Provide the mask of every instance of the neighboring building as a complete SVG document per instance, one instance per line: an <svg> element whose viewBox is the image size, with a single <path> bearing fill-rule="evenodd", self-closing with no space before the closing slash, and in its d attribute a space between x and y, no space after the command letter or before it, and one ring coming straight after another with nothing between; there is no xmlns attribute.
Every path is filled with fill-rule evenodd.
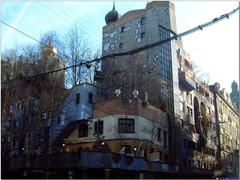
<svg viewBox="0 0 240 180"><path fill-rule="evenodd" d="M213 176L213 171L216 167L216 152L217 148L216 143L215 116L213 99L213 95L210 91L207 85L200 81L195 75L194 70L190 61L190 57L184 50L182 44L179 39L177 42L178 47L177 52L177 56L179 64L178 72L179 74L180 105L180 119L181 137L182 153L181 151L180 171L183 175L185 177L189 176L192 177L196 176L201 177L209 177Z"/></svg>
<svg viewBox="0 0 240 180"><path fill-rule="evenodd" d="M169 134L170 148L169 157L171 162L177 162L175 161L181 157L176 157L179 144L178 139L174 138L177 136L175 125L178 120L179 122L179 97L178 80L175 42L171 41L150 49L143 50L140 52L132 55L110 58L102 62L102 67L103 81L99 89L99 101L103 101L114 96L115 89L119 88L122 92L122 97L126 103L132 98L132 92L134 89L138 90L140 99L144 99L145 92L148 94L149 103L168 112L170 116L169 129ZM128 51L168 38L176 33L175 7L173 3L165 1L152 1L147 4L145 9L134 10L130 11L119 17L119 16L115 8L106 15L105 19L107 25L103 27L103 35L102 54L103 56Z"/></svg>
<svg viewBox="0 0 240 180"><path fill-rule="evenodd" d="M230 96L224 89L220 90L220 83L216 83L210 86L211 90L214 95L216 122L218 141L218 154L217 158L218 162L218 169L220 169L220 175L239 179L239 129L240 125L239 114L233 106L231 102Z"/></svg>
<svg viewBox="0 0 240 180"><path fill-rule="evenodd" d="M1 111L2 139L3 144L5 145L2 149L2 158L6 166L12 165L9 160L23 154L35 154L39 151L45 151L48 146L49 127L57 109L66 91L63 86L64 76L60 76L60 73L56 78L52 75L39 76L31 77L23 75L20 73L16 75L18 76L6 78L4 82L4 86L1 87ZM17 72L21 72L21 67L18 71ZM53 66L51 67L54 69L57 67ZM11 73L14 70L10 69ZM30 64L25 65L30 66Z"/></svg>
<svg viewBox="0 0 240 180"><path fill-rule="evenodd" d="M238 111L240 111L240 105L239 103L240 95L237 82L233 81L231 85L232 91L230 94L231 101L233 105L237 110Z"/></svg>
<svg viewBox="0 0 240 180"><path fill-rule="evenodd" d="M56 118L52 121L51 128L51 141L54 143L60 144L62 143L62 139L66 132L65 131L69 132L74 123L79 124L78 128L80 128L79 130L79 134L84 134L82 135L88 134L88 128L87 122L88 120L93 118L93 108L96 101L96 87L88 83L83 83L76 86L69 90L69 93L59 107Z"/></svg>

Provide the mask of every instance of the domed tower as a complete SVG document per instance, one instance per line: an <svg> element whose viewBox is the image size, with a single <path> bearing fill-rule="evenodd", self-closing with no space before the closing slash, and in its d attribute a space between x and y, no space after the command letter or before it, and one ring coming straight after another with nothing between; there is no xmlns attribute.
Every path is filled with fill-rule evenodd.
<svg viewBox="0 0 240 180"><path fill-rule="evenodd" d="M115 2L113 5L113 9L109 12L107 13L105 17L105 21L107 25L118 20L118 13L115 9Z"/></svg>
<svg viewBox="0 0 240 180"><path fill-rule="evenodd" d="M231 85L232 90L230 94L231 101L235 108L238 109L239 109L240 105L239 98L240 100L240 94L238 89L238 85L236 81L233 81Z"/></svg>

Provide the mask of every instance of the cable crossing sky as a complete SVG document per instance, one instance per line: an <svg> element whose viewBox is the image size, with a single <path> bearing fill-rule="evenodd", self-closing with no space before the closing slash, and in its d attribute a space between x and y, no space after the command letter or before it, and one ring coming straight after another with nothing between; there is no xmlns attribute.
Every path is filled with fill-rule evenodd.
<svg viewBox="0 0 240 180"><path fill-rule="evenodd" d="M197 26L193 28L178 34L173 34L171 30L168 31L174 35L170 37L163 40L159 41L155 43L148 44L139 48L133 49L133 50L120 53L116 53L107 55L102 57L93 59L89 61L82 62L78 64L66 67L52 71L50 71L43 73L38 74L30 76L27 77L30 78L46 75L51 73L55 73L61 71L69 69L76 67L85 65L87 67L91 66L91 64L95 62L99 63L101 61L106 60L110 58L115 58L115 57L131 55L135 54L143 50L150 49L163 44L169 42L173 40L176 40L188 35L197 31L202 30L207 27L215 24L216 23L221 21L227 18L227 19L232 15L236 13L239 9L239 7L238 7L228 13L224 14L219 17L215 18L212 20L208 22ZM11 28L29 38L41 44L41 45L45 45L44 44L35 38L20 30L16 28L1 20L1 23Z"/></svg>

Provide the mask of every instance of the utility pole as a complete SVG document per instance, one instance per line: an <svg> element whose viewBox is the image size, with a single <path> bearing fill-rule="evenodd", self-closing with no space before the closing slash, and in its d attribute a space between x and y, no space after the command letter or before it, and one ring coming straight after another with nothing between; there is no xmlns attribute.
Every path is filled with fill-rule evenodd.
<svg viewBox="0 0 240 180"><path fill-rule="evenodd" d="M216 155L217 163L217 169L220 170L221 170L221 147L220 132L220 125L218 113L217 100L216 96L217 92L216 89L216 85L213 85L213 89L214 101L215 111L216 123L216 127L217 143L217 151Z"/></svg>

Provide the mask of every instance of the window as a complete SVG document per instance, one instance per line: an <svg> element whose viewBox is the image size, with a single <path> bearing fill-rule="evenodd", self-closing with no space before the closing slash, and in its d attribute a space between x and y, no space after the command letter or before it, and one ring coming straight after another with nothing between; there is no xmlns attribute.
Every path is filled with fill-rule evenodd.
<svg viewBox="0 0 240 180"><path fill-rule="evenodd" d="M192 94L189 94L189 96L190 104L193 105Z"/></svg>
<svg viewBox="0 0 240 180"><path fill-rule="evenodd" d="M48 126L52 125L51 124L52 116L52 114L49 110L48 115Z"/></svg>
<svg viewBox="0 0 240 180"><path fill-rule="evenodd" d="M13 111L13 106L11 104L9 107L9 113L12 113Z"/></svg>
<svg viewBox="0 0 240 180"><path fill-rule="evenodd" d="M88 102L89 104L93 104L93 94L92 93L88 93Z"/></svg>
<svg viewBox="0 0 240 180"><path fill-rule="evenodd" d="M42 114L42 119L47 119L47 114L48 113L44 112Z"/></svg>
<svg viewBox="0 0 240 180"><path fill-rule="evenodd" d="M191 167L192 165L192 160L188 160L188 167Z"/></svg>
<svg viewBox="0 0 240 180"><path fill-rule="evenodd" d="M199 85L200 84L196 83L196 90L199 91Z"/></svg>
<svg viewBox="0 0 240 180"><path fill-rule="evenodd" d="M141 26L145 25L146 21L146 17L142 17L140 20L140 24Z"/></svg>
<svg viewBox="0 0 240 180"><path fill-rule="evenodd" d="M21 109L21 102L18 102L17 105L17 110L20 111Z"/></svg>
<svg viewBox="0 0 240 180"><path fill-rule="evenodd" d="M184 124L183 119L180 119L180 124L181 128L184 128Z"/></svg>
<svg viewBox="0 0 240 180"><path fill-rule="evenodd" d="M37 103L37 100L35 99L33 99L32 102L35 107Z"/></svg>
<svg viewBox="0 0 240 180"><path fill-rule="evenodd" d="M180 59L180 49L178 49L177 52L177 58Z"/></svg>
<svg viewBox="0 0 240 180"><path fill-rule="evenodd" d="M185 158L184 157L184 162L183 166L186 167L187 163L187 159Z"/></svg>
<svg viewBox="0 0 240 180"><path fill-rule="evenodd" d="M126 118L119 118L118 125L118 132L121 133L133 133L135 132L134 119Z"/></svg>
<svg viewBox="0 0 240 180"><path fill-rule="evenodd" d="M190 114L191 117L193 114L192 108L188 107L187 106L188 114Z"/></svg>
<svg viewBox="0 0 240 180"><path fill-rule="evenodd" d="M187 143L188 150L189 149L195 150L196 149L196 145L195 142L194 142L190 140L187 141L188 145Z"/></svg>
<svg viewBox="0 0 240 180"><path fill-rule="evenodd" d="M190 65L187 59L184 59L185 65L186 67L190 68Z"/></svg>
<svg viewBox="0 0 240 180"><path fill-rule="evenodd" d="M57 123L60 124L61 123L61 119L59 115L57 118Z"/></svg>
<svg viewBox="0 0 240 180"><path fill-rule="evenodd" d="M184 138L183 143L184 148L187 148L187 140L185 139Z"/></svg>
<svg viewBox="0 0 240 180"><path fill-rule="evenodd" d="M201 164L199 160L197 160L197 168L201 168Z"/></svg>
<svg viewBox="0 0 240 180"><path fill-rule="evenodd" d="M33 106L29 108L32 108L34 110L36 110L37 106L37 99L33 98L31 102L31 106Z"/></svg>
<svg viewBox="0 0 240 180"><path fill-rule="evenodd" d="M80 93L77 93L76 96L76 104L79 104L80 102Z"/></svg>
<svg viewBox="0 0 240 180"><path fill-rule="evenodd" d="M207 163L204 163L204 169L207 169Z"/></svg>
<svg viewBox="0 0 240 180"><path fill-rule="evenodd" d="M159 158L161 162L162 160L162 151L159 151Z"/></svg>
<svg viewBox="0 0 240 180"><path fill-rule="evenodd" d="M30 97L28 101L28 106L31 110L32 108L32 101L33 101L31 97Z"/></svg>
<svg viewBox="0 0 240 180"><path fill-rule="evenodd" d="M17 120L13 120L13 127L14 129L17 128Z"/></svg>
<svg viewBox="0 0 240 180"><path fill-rule="evenodd" d="M43 137L45 142L49 139L50 129L48 128L44 128L43 133Z"/></svg>
<svg viewBox="0 0 240 180"><path fill-rule="evenodd" d="M123 47L123 45L122 41L119 45L119 49L122 49Z"/></svg>
<svg viewBox="0 0 240 180"><path fill-rule="evenodd" d="M125 27L123 25L120 29L120 31L122 34L125 30Z"/></svg>
<svg viewBox="0 0 240 180"><path fill-rule="evenodd" d="M28 124L26 125L30 126L32 121L32 117L30 116L28 116L28 121L27 122Z"/></svg>
<svg viewBox="0 0 240 180"><path fill-rule="evenodd" d="M88 135L88 127L87 123L82 123L84 124L80 124L79 127L79 137L87 137Z"/></svg>
<svg viewBox="0 0 240 180"><path fill-rule="evenodd" d="M15 147L16 143L16 136L13 136L12 139L12 146Z"/></svg>
<svg viewBox="0 0 240 180"><path fill-rule="evenodd" d="M182 102L180 102L180 111L184 112L184 103Z"/></svg>
<svg viewBox="0 0 240 180"><path fill-rule="evenodd" d="M13 98L16 96L16 92L17 91L13 90L9 92L9 96Z"/></svg>
<svg viewBox="0 0 240 180"><path fill-rule="evenodd" d="M214 98L210 97L210 103L213 104L213 99Z"/></svg>
<svg viewBox="0 0 240 180"><path fill-rule="evenodd" d="M141 40L143 40L145 36L145 32L142 32L140 35Z"/></svg>
<svg viewBox="0 0 240 180"><path fill-rule="evenodd" d="M48 113L48 118L51 119L52 118L52 114L50 110Z"/></svg>
<svg viewBox="0 0 240 180"><path fill-rule="evenodd" d="M122 144L121 149L125 149L124 153L127 154L131 154L131 146L129 145L123 145Z"/></svg>
<svg viewBox="0 0 240 180"><path fill-rule="evenodd" d="M165 162L168 162L168 154L166 152L165 157Z"/></svg>
<svg viewBox="0 0 240 180"><path fill-rule="evenodd" d="M207 106L207 111L210 116L211 112L211 111L209 106Z"/></svg>
<svg viewBox="0 0 240 180"><path fill-rule="evenodd" d="M157 139L160 143L161 141L161 129L159 127L157 130Z"/></svg>
<svg viewBox="0 0 240 180"><path fill-rule="evenodd" d="M163 133L164 137L164 147L167 147L167 132L164 131Z"/></svg>
<svg viewBox="0 0 240 180"><path fill-rule="evenodd" d="M98 134L96 135L100 134L103 134L103 129L104 125L103 127L103 121L98 120L98 121L94 123L94 134Z"/></svg>

